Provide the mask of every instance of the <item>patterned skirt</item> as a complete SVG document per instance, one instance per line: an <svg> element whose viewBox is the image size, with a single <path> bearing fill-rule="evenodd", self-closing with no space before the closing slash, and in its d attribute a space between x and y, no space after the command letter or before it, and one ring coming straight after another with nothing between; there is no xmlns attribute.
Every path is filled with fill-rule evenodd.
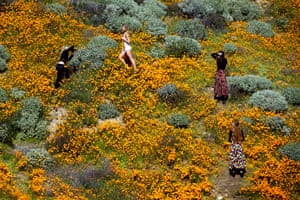
<svg viewBox="0 0 300 200"><path fill-rule="evenodd" d="M230 174L234 176L236 174L240 174L240 175L245 173L246 171L246 161L241 144L233 143L232 142L230 149L230 157L229 168Z"/></svg>
<svg viewBox="0 0 300 200"><path fill-rule="evenodd" d="M225 72L224 70L219 70L216 72L215 79L214 94L214 98L218 100L227 100L228 98L228 89L226 77Z"/></svg>

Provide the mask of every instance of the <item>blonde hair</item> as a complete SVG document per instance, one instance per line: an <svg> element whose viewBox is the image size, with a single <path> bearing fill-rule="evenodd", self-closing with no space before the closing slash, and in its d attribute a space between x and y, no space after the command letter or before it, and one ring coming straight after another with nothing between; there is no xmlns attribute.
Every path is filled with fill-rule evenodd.
<svg viewBox="0 0 300 200"><path fill-rule="evenodd" d="M242 130L239 124L239 122L240 121L236 120L233 122L232 131L232 141L235 142L239 142L243 141L243 137Z"/></svg>

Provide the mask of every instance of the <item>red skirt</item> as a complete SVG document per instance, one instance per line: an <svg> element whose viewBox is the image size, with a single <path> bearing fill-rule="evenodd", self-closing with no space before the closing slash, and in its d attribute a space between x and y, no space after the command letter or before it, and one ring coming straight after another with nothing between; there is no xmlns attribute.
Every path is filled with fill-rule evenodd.
<svg viewBox="0 0 300 200"><path fill-rule="evenodd" d="M228 98L228 89L226 77L225 72L224 70L219 70L216 72L215 79L214 94L214 98L220 100L227 100Z"/></svg>

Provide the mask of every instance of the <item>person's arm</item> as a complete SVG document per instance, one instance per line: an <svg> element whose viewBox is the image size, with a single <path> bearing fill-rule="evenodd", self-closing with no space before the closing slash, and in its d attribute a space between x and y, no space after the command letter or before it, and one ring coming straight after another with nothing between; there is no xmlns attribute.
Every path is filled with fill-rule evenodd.
<svg viewBox="0 0 300 200"><path fill-rule="evenodd" d="M242 136L242 141L245 141L245 136L243 130L241 130Z"/></svg>
<svg viewBox="0 0 300 200"><path fill-rule="evenodd" d="M217 56L217 53L212 53L211 55L215 60Z"/></svg>
<svg viewBox="0 0 300 200"><path fill-rule="evenodd" d="M124 41L129 44L130 44L130 40L129 35L126 31L126 34L125 32L122 38L123 40Z"/></svg>

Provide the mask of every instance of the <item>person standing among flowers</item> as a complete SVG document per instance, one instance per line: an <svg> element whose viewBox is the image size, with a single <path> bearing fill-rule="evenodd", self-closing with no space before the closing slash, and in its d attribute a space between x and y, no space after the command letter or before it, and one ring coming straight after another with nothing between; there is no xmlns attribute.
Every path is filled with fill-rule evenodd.
<svg viewBox="0 0 300 200"><path fill-rule="evenodd" d="M244 140L244 135L241 127L238 120L235 120L232 125L232 128L229 133L229 142L231 142L229 158L230 158L229 165L229 174L234 177L237 173L238 174L242 177L243 177L246 171L246 161L244 153L242 147L242 143Z"/></svg>
<svg viewBox="0 0 300 200"><path fill-rule="evenodd" d="M128 65L133 67L134 71L137 71L135 62L133 58L131 50L132 50L132 47L130 45L130 39L127 25L123 25L121 29L123 34L122 33L123 49L121 53L120 52L119 58L125 65L126 66ZM128 66L127 69L130 69Z"/></svg>
<svg viewBox="0 0 300 200"><path fill-rule="evenodd" d="M216 60L217 68L216 74L215 77L214 94L214 98L218 101L222 101L223 104L225 104L228 98L228 89L226 77L225 70L227 63L227 59L226 59L223 51L219 51L216 53L212 53L211 56Z"/></svg>

